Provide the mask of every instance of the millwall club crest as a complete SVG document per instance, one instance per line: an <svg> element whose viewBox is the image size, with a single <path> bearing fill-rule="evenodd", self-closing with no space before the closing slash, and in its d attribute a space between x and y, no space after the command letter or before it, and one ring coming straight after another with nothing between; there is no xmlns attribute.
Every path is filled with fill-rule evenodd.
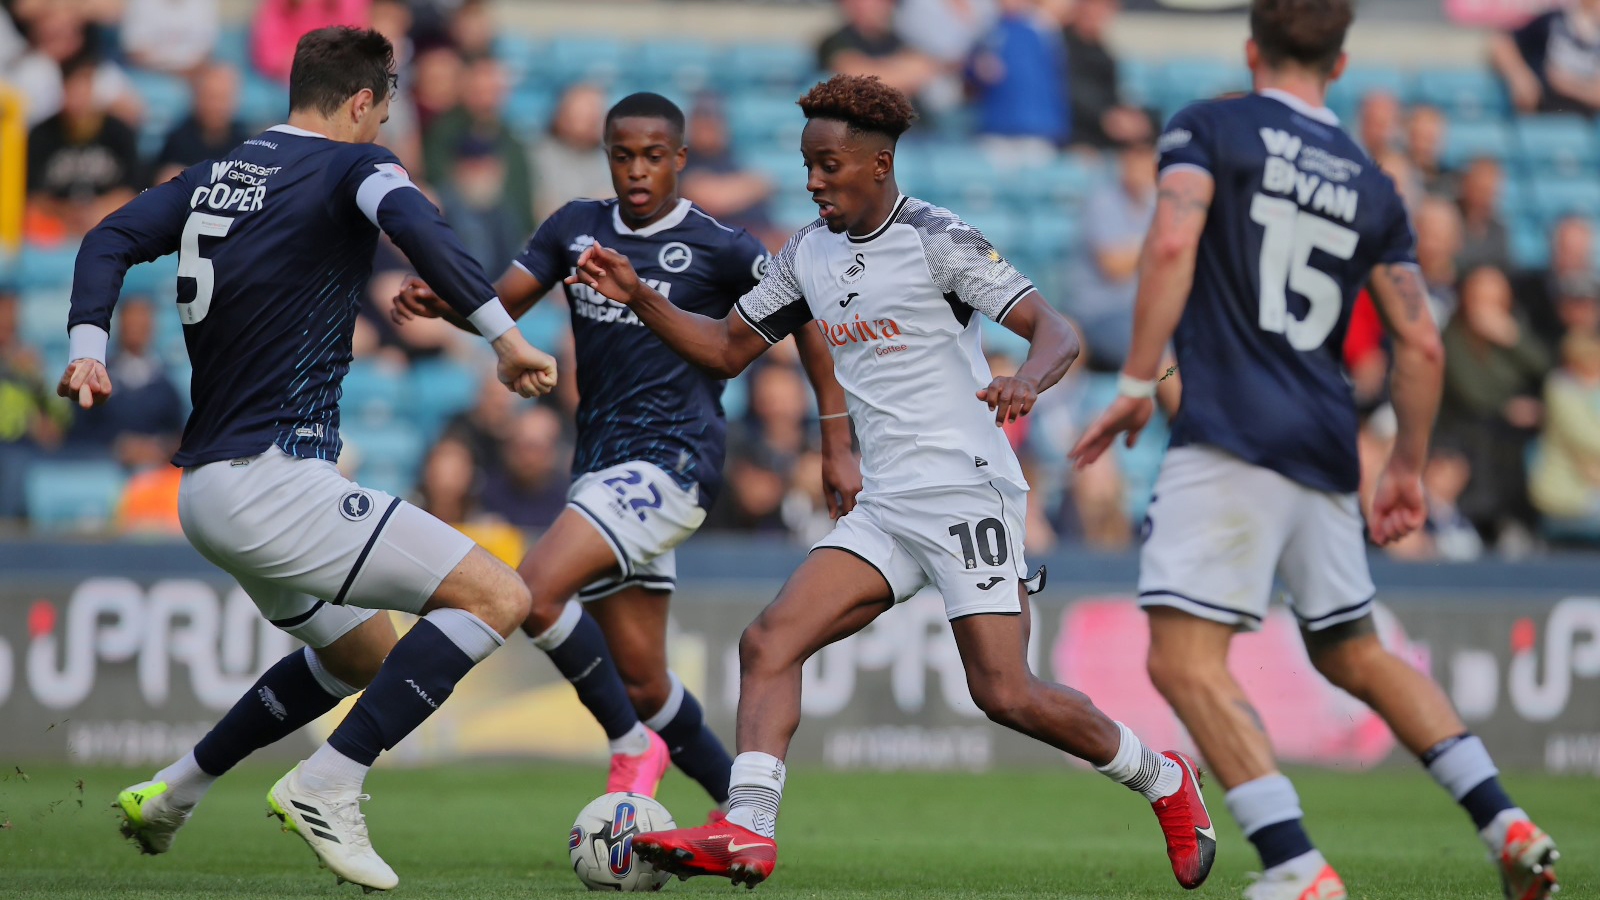
<svg viewBox="0 0 1600 900"><path fill-rule="evenodd" d="M663 269L671 273L679 273L689 268L692 261L692 253L689 247L681 242L672 242L663 246L658 257L658 262Z"/></svg>
<svg viewBox="0 0 1600 900"><path fill-rule="evenodd" d="M374 505L371 495L364 491L358 490L348 492L342 496L339 502L339 512L350 521L361 521L368 517L372 512Z"/></svg>

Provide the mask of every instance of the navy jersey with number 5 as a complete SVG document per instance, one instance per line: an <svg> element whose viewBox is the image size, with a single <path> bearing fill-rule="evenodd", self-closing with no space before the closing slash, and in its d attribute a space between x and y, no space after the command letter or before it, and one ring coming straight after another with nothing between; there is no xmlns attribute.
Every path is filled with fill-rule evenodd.
<svg viewBox="0 0 1600 900"><path fill-rule="evenodd" d="M340 450L338 402L342 377L349 368L359 295L366 289L380 226L448 303L495 336L511 324L486 277L389 151L377 145L341 142L289 125L278 125L241 144L224 159L203 162L138 196L87 234L77 257L68 323L74 358L87 354L86 332L99 337L99 353L128 266L178 251L178 309L193 370L191 389L193 408L173 463L182 467L254 455L274 445L295 456L336 460Z"/></svg>
<svg viewBox="0 0 1600 900"><path fill-rule="evenodd" d="M647 461L660 467L687 489L698 487L700 504L709 507L720 489L726 427L721 398L724 383L687 362L640 322L632 311L583 284L564 285L572 316L580 403L577 413L578 443L573 465L574 477L630 461ZM639 277L680 308L713 318L724 318L736 300L759 282L769 260L766 249L744 230L725 227L686 199L659 221L636 231L622 222L615 200L575 200L562 207L539 227L515 262L546 287L556 285L573 272L580 252L596 241L627 256Z"/></svg>
<svg viewBox="0 0 1600 900"><path fill-rule="evenodd" d="M1391 181L1342 129L1332 113L1275 90L1191 105L1174 116L1158 143L1160 170L1195 166L1214 178L1214 195L1199 246L1192 289L1173 341L1183 384L1181 406L1172 426L1172 445L1211 445L1312 488L1347 493L1358 488L1357 416L1340 352L1354 299L1375 265L1414 262L1414 241L1404 207Z"/></svg>

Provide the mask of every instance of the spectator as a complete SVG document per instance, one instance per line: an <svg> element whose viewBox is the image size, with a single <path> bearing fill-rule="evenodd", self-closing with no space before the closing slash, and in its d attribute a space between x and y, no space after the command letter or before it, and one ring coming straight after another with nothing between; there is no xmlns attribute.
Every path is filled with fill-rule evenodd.
<svg viewBox="0 0 1600 900"><path fill-rule="evenodd" d="M532 150L533 168L538 180L534 198L534 214L541 220L575 197L606 198L613 196L614 192L602 145L605 95L600 86L587 82L571 84L563 91L551 116L547 132Z"/></svg>
<svg viewBox="0 0 1600 900"><path fill-rule="evenodd" d="M481 500L485 512L523 528L542 528L548 526L565 507L568 485L566 454L562 445L562 425L558 415L547 406L538 405L525 408L515 415L499 455L485 470Z"/></svg>
<svg viewBox="0 0 1600 900"><path fill-rule="evenodd" d="M409 82L411 86L411 98L416 108L418 130L425 134L436 119L460 103L463 62L461 57L448 43L418 47Z"/></svg>
<svg viewBox="0 0 1600 900"><path fill-rule="evenodd" d="M1083 254L1083 274L1074 281L1078 288L1067 295L1067 311L1077 321L1085 341L1089 368L1094 371L1119 372L1131 338L1138 262L1145 233L1154 214L1156 195L1154 146L1147 140L1125 144L1117 155L1119 177L1115 182L1102 184L1089 195L1082 217L1087 254Z"/></svg>
<svg viewBox="0 0 1600 900"><path fill-rule="evenodd" d="M211 55L220 33L220 20L217 0L124 0L120 29L121 48L130 62L144 68L181 74L191 73Z"/></svg>
<svg viewBox="0 0 1600 900"><path fill-rule="evenodd" d="M70 60L81 58L94 59L93 95L96 103L132 123L142 116L142 100L121 68L107 60L76 4L46 3L21 20L27 39L27 49L0 70L0 82L8 82L27 99L25 114L28 127L35 127L61 110L64 91L64 68Z"/></svg>
<svg viewBox="0 0 1600 900"><path fill-rule="evenodd" d="M493 371L487 371L480 382L473 406L454 415L447 421L443 429L444 436L459 441L467 447L472 454L474 466L481 472L488 467L499 454L501 446L506 440L518 407L517 397L502 385Z"/></svg>
<svg viewBox="0 0 1600 900"><path fill-rule="evenodd" d="M287 84L295 48L300 37L309 31L330 25L368 26L369 0L261 0L251 21L250 46L251 60L259 73Z"/></svg>
<svg viewBox="0 0 1600 900"><path fill-rule="evenodd" d="M687 126L688 154L681 181L683 193L713 216L732 227L743 227L758 235L773 231L767 201L773 190L772 182L763 174L740 166L731 152L729 132L720 99L712 94L701 94L693 104Z"/></svg>
<svg viewBox="0 0 1600 900"><path fill-rule="evenodd" d="M423 154L427 181L439 187L448 184L457 151L469 137L490 145L501 162L506 202L518 231L523 236L532 231L533 221L530 204L534 189L529 167L527 151L503 117L502 111L508 87L503 65L494 57L477 57L467 62L461 74L460 100L457 106L433 120L424 137ZM489 266L492 272L504 265L507 257Z"/></svg>
<svg viewBox="0 0 1600 900"><path fill-rule="evenodd" d="M1440 559L1453 562L1471 561L1480 557L1484 550L1483 540L1473 525L1460 511L1457 502L1471 478L1470 462L1460 450L1446 443L1432 448L1422 474L1422 480L1426 509L1423 528L1399 542L1388 547L1390 553L1403 558L1424 559Z"/></svg>
<svg viewBox="0 0 1600 900"><path fill-rule="evenodd" d="M1425 195L1421 188L1419 176L1404 152L1396 148L1388 148L1373 154L1374 161L1383 172L1390 177L1408 212L1414 214L1418 210Z"/></svg>
<svg viewBox="0 0 1600 900"><path fill-rule="evenodd" d="M1454 195L1454 183L1441 158L1447 126L1443 112L1430 104L1416 104L1407 112L1405 153L1420 179L1423 190L1430 194Z"/></svg>
<svg viewBox="0 0 1600 900"><path fill-rule="evenodd" d="M1379 88L1368 91L1361 97L1358 110L1358 140L1368 154L1375 158L1386 151L1397 148L1401 116L1401 104L1395 94L1386 89Z"/></svg>
<svg viewBox="0 0 1600 900"><path fill-rule="evenodd" d="M452 41L458 52L467 57L490 55L493 51L493 40L495 33L495 24L489 4L483 0L462 0L449 17L448 30Z"/></svg>
<svg viewBox="0 0 1600 900"><path fill-rule="evenodd" d="M1481 266L1469 272L1462 281L1459 312L1444 330L1445 370L1438 433L1462 448L1473 475L1460 500L1461 511L1489 538L1506 533L1507 525L1531 525L1531 509L1527 500L1523 450L1540 424L1542 406L1536 391L1549 367L1549 352L1514 308L1509 282L1500 270Z"/></svg>
<svg viewBox="0 0 1600 900"><path fill-rule="evenodd" d="M1456 308L1456 285L1459 270L1457 264L1462 248L1462 225L1460 211L1454 203L1441 197L1428 196L1414 212L1414 225L1416 233L1416 252L1421 272L1430 295L1430 303L1436 321L1445 322Z"/></svg>
<svg viewBox="0 0 1600 900"><path fill-rule="evenodd" d="M1458 203L1460 208L1462 228L1462 245L1458 255L1458 264L1463 270L1485 264L1506 270L1510 264L1509 234L1500 212L1500 197L1502 174L1500 163L1492 157L1476 157L1467 164L1460 178Z"/></svg>
<svg viewBox="0 0 1600 900"><path fill-rule="evenodd" d="M414 19L411 8L405 0L373 0L369 9L370 27L384 35L395 49L397 88L389 100L388 117L376 141L394 152L404 166L414 171L421 171L421 135L419 109L414 97L416 70L414 63L414 49L409 34Z"/></svg>
<svg viewBox="0 0 1600 900"><path fill-rule="evenodd" d="M88 56L72 57L63 67L63 98L61 111L35 127L29 134L27 184L30 217L72 235L81 235L111 211L133 197L139 169L136 137L132 129L96 101L94 87L97 62Z"/></svg>
<svg viewBox="0 0 1600 900"><path fill-rule="evenodd" d="M1533 504L1544 516L1578 526L1589 533L1600 532L1600 336L1590 333L1572 332L1561 343L1561 367L1549 377L1544 387L1545 421L1530 479L1530 493Z"/></svg>
<svg viewBox="0 0 1600 900"><path fill-rule="evenodd" d="M251 135L237 118L239 74L233 66L224 62L212 61L199 66L190 78L193 101L190 114L169 132L155 161L153 183L165 182L189 166L206 159L221 159Z"/></svg>
<svg viewBox="0 0 1600 900"><path fill-rule="evenodd" d="M845 24L825 37L819 44L817 58L819 69L846 74L876 76L889 85L910 96L916 96L938 73L938 66L931 57L908 46L893 28L894 0L838 0Z"/></svg>
<svg viewBox="0 0 1600 900"><path fill-rule="evenodd" d="M1561 326L1563 336L1575 333L1595 334L1600 332L1600 283L1593 274L1582 272L1575 272L1562 278L1556 289L1556 314ZM1561 339L1547 342L1547 346L1558 347Z"/></svg>
<svg viewBox="0 0 1600 900"><path fill-rule="evenodd" d="M1126 143L1151 140L1154 136L1150 114L1125 102L1121 93L1116 60L1105 43L1106 32L1119 7L1119 0L1079 0L1074 6L1063 6L1072 12L1064 31L1066 50L1066 81L1065 94L1070 115L1070 140L1101 150L1108 150Z"/></svg>
<svg viewBox="0 0 1600 900"><path fill-rule="evenodd" d="M1065 44L1056 22L1045 14L1038 0L1001 0L999 17L992 32L979 44L969 67L977 116L976 129L987 152L999 162L1041 162L1052 158L1069 136L1068 112L1063 88L1067 72Z"/></svg>
<svg viewBox="0 0 1600 900"><path fill-rule="evenodd" d="M1535 17L1515 31L1494 35L1490 43L1490 60L1505 81L1515 108L1525 112L1576 112L1591 116L1600 106L1600 0L1574 0L1566 8L1551 10Z"/></svg>
<svg viewBox="0 0 1600 900"><path fill-rule="evenodd" d="M73 408L73 420L66 437L67 445L93 453L110 447L121 462L131 470L163 462L177 449L177 442L184 423L184 411L179 391L154 345L154 312L151 297L131 293L118 304L115 328L116 335L106 366L116 388L117 402L86 409Z"/></svg>
<svg viewBox="0 0 1600 900"><path fill-rule="evenodd" d="M962 106L965 101L964 68L979 40L992 29L997 12L995 0L901 0L896 6L893 28L908 47L926 56L933 64L936 72L924 85L918 98L922 105L935 114L942 114Z"/></svg>
<svg viewBox="0 0 1600 900"><path fill-rule="evenodd" d="M495 271L517 256L528 234L509 202L505 164L497 146L469 132L457 147L449 179L439 190L443 212L468 251L485 271Z"/></svg>
<svg viewBox="0 0 1600 900"><path fill-rule="evenodd" d="M0 285L0 520L19 519L25 515L24 474L31 460L59 443L67 413L66 404L54 396L53 385L46 385L38 352L22 341L19 330L20 300L15 290Z"/></svg>
<svg viewBox="0 0 1600 900"><path fill-rule="evenodd" d="M127 535L174 536L183 534L178 511L178 500L183 470L171 464L164 458L150 465L139 468L124 483L114 514L114 528L120 533Z"/></svg>
<svg viewBox="0 0 1600 900"><path fill-rule="evenodd" d="M443 521L456 525L472 521L480 516L478 495L481 476L474 462L471 448L461 440L445 435L429 449L422 463L417 490L418 505Z"/></svg>
<svg viewBox="0 0 1600 900"><path fill-rule="evenodd" d="M1584 215L1570 214L1558 218L1551 228L1549 261L1545 268L1522 273L1517 278L1515 295L1533 327L1549 348L1557 346L1566 330L1561 310L1563 293L1571 293L1580 285L1594 282L1593 250L1594 232L1590 222Z"/></svg>

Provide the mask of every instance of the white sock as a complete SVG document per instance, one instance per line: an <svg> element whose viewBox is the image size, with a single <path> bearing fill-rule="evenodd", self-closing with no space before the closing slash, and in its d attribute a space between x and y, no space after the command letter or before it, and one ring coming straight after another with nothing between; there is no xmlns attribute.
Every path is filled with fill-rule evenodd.
<svg viewBox="0 0 1600 900"><path fill-rule="evenodd" d="M353 760L324 743L306 760L300 764L298 780L305 789L324 794L350 792L359 793L370 767Z"/></svg>
<svg viewBox="0 0 1600 900"><path fill-rule="evenodd" d="M1274 880L1279 877L1293 878L1297 880L1315 878L1327 861L1319 850L1314 849L1267 869L1263 874L1267 880Z"/></svg>
<svg viewBox="0 0 1600 900"><path fill-rule="evenodd" d="M181 758L156 773L151 781L164 782L168 785L168 796L173 804L182 808L194 807L219 776L210 775L200 768L191 750Z"/></svg>
<svg viewBox="0 0 1600 900"><path fill-rule="evenodd" d="M643 723L635 722L628 732L617 738L609 741L609 753L616 754L637 755L645 752L649 747L649 733Z"/></svg>
<svg viewBox="0 0 1600 900"><path fill-rule="evenodd" d="M1480 738L1469 734L1449 741L1446 747L1435 755L1425 764L1427 770L1437 783L1447 791L1455 801L1459 801L1473 789L1497 775L1498 771Z"/></svg>
<svg viewBox="0 0 1600 900"><path fill-rule="evenodd" d="M559 646L572 634L582 617L583 611L579 601L575 600L568 600L557 619L549 628L532 638L533 643L542 650L547 651Z"/></svg>
<svg viewBox="0 0 1600 900"><path fill-rule="evenodd" d="M1239 784L1225 793L1225 803L1247 837L1268 826L1302 818L1303 814L1296 791L1289 779L1280 773L1274 773Z"/></svg>
<svg viewBox="0 0 1600 900"><path fill-rule="evenodd" d="M759 752L741 752L734 760L731 773L727 820L769 838L775 838L775 823L786 777L786 767L782 760L772 755Z"/></svg>
<svg viewBox="0 0 1600 900"><path fill-rule="evenodd" d="M1175 792L1182 784L1183 770L1177 763L1147 747L1126 725L1118 721L1116 723L1120 733L1120 742L1116 755L1108 764L1095 767L1098 771L1140 793L1152 802Z"/></svg>

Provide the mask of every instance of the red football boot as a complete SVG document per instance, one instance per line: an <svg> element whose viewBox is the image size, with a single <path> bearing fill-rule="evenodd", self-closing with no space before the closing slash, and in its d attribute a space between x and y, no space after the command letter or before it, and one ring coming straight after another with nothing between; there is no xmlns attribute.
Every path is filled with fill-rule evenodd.
<svg viewBox="0 0 1600 900"><path fill-rule="evenodd" d="M776 861L776 842L733 822L722 820L702 826L639 834L633 841L634 852L660 870L678 875L681 880L694 875L719 875L751 888L771 875Z"/></svg>
<svg viewBox="0 0 1600 900"><path fill-rule="evenodd" d="M1164 751L1162 755L1176 762L1183 770L1182 784L1174 793L1153 801L1152 805L1164 832L1168 855L1176 878L1182 887L1193 890L1205 881L1213 865L1216 849L1216 835L1201 793L1201 778L1198 770L1188 755L1174 751Z"/></svg>

